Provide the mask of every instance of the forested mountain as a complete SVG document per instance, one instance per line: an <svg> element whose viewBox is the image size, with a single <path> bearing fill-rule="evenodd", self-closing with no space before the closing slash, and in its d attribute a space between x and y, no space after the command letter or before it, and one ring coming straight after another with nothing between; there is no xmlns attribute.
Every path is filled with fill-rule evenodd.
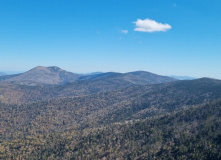
<svg viewBox="0 0 221 160"><path fill-rule="evenodd" d="M7 128L1 133L6 137L12 138L13 133L23 131L25 127L28 135L32 132L41 132L62 131L71 128L79 128L96 127L100 125L108 125L117 122L123 122L126 120L135 120L155 116L157 116L187 108L216 99L221 98L221 81L205 78L192 81L180 81L164 84L159 84L147 86L143 86L131 87L117 91L100 93L90 95L71 98L57 98L41 102L19 105L11 105L1 104L1 119L3 128ZM9 127L14 125L14 127Z"/></svg>
<svg viewBox="0 0 221 160"><path fill-rule="evenodd" d="M62 84L84 80L96 80L111 81L115 80L116 81L126 81L124 82L140 85L154 84L168 82L177 80L175 78L164 76L157 75L149 72L140 71L127 73L124 74L120 73L109 72L107 73L100 73L88 75L75 74L61 69L61 68L55 66L49 67L38 66L24 73L15 75L5 76L1 76L0 79L1 81L16 82L20 84L28 84L30 85L42 83L40 84L49 84L53 85L58 84Z"/></svg>
<svg viewBox="0 0 221 160"><path fill-rule="evenodd" d="M221 159L221 100L201 105L175 113L169 114L165 116L133 122L129 122L124 124L114 124L107 127L99 128L95 130L85 131L89 133L80 134L76 136L71 136L67 138L62 135L48 138L44 146L40 150L36 150L28 156L33 159L44 158L65 159L176 159L180 160L189 159L199 159L197 160L211 159L215 160Z"/></svg>
<svg viewBox="0 0 221 160"><path fill-rule="evenodd" d="M169 82L177 80L174 78L169 77L165 76L162 76L148 72L142 71L134 71L136 72L120 73L110 72L106 73L96 74L83 76L78 79L83 80L95 80L99 79L108 80L123 80L129 82L133 84L140 85L144 85L153 84Z"/></svg>
<svg viewBox="0 0 221 160"><path fill-rule="evenodd" d="M8 158L35 159L106 159L172 159L198 159L196 160L212 159L217 160L221 158L221 128L221 118L221 100L217 100L209 103L199 105L191 108L187 108L181 111L171 113L163 116L159 116L137 121L127 121L123 123L116 123L111 125L81 130L77 130L71 129L61 132L47 134L43 134L40 132L34 133L30 136L25 136L24 133L15 140L3 140L1 146L1 158L10 159Z"/></svg>
<svg viewBox="0 0 221 160"><path fill-rule="evenodd" d="M192 80L183 80L177 81L169 77L160 76L152 73L139 71L122 74L113 72L88 75L78 75L67 72L55 67L38 67L25 73L3 78L0 84L0 159L118 159L220 159L220 127L221 81L216 79L204 78ZM36 69L38 73L35 78L37 81L32 81L30 77L36 73ZM44 77L49 78L47 82ZM67 82L73 80L73 82Z"/></svg>
<svg viewBox="0 0 221 160"><path fill-rule="evenodd" d="M16 76L7 78L6 81L16 82L25 83L34 83L53 84L62 84L68 82L72 82L76 80L80 75L69 72L66 71L54 66L52 67L48 67L38 66L24 73L16 75Z"/></svg>
<svg viewBox="0 0 221 160"><path fill-rule="evenodd" d="M106 73L101 73L89 75L79 75L67 72L57 67L37 67L23 74L0 76L0 101L5 103L18 104L27 103L46 100L53 98L62 97L68 97L81 96L93 94L101 92L106 92L118 90L129 87L145 85L163 83L167 82L176 81L176 79L164 76L162 76L143 71L126 73L125 74L112 72Z"/></svg>

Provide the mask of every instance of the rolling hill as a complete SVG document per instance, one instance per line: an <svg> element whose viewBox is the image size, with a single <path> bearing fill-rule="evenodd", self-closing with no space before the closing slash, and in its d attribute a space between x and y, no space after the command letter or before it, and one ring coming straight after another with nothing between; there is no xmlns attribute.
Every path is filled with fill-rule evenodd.
<svg viewBox="0 0 221 160"><path fill-rule="evenodd" d="M203 78L201 79L190 81L179 81L163 84L159 84L144 86L140 86L130 87L116 91L99 93L71 98L66 97L64 98L56 98L39 102L19 105L1 104L1 108L2 126L7 127L6 131L2 132L2 135L8 136L15 132L22 131L19 129L24 129L44 132L61 131L72 128L79 128L96 127L100 125L108 125L112 123L121 122L131 120L144 119L150 117L162 115L187 108L190 108L196 105L221 98L221 81L212 79ZM15 122L20 122L14 127L10 128ZM13 123L10 119L14 119Z"/></svg>
<svg viewBox="0 0 221 160"><path fill-rule="evenodd" d="M154 116L141 120L125 121L97 127L91 127L79 130L74 127L69 127L62 131L59 129L62 125L68 127L66 119L62 119L61 116L67 114L68 111L64 113L58 108L59 112L52 111L53 105L50 105L50 110L44 109L45 116L51 116L45 122L39 114L36 118L42 122L43 126L33 121L25 122L24 126L17 126L20 122L24 122L22 119L13 119L13 123L8 121L13 118L10 117L4 121L11 123L11 128L16 129L12 132L7 134L7 137L2 136L2 130L8 130L4 124L1 130L1 146L0 157L3 159L19 157L23 159L54 159L121 159L169 159L203 159L201 160L213 159L217 160L221 158L221 137L220 123L221 107L221 99L205 103L194 106L178 111L164 114L160 116ZM40 112L32 109L40 107L37 105L29 108L29 112L24 114L22 107L10 106L6 106L6 109L10 108L14 109L17 108L21 110L21 114L23 118L32 119L36 117L32 115ZM56 131L52 132L47 131L51 124ZM14 134L14 138L6 139ZM60 116L51 115L55 113ZM74 113L72 116L75 117ZM1 108L2 111L2 103Z"/></svg>
<svg viewBox="0 0 221 160"><path fill-rule="evenodd" d="M163 116L139 121L116 124L88 131L88 130L77 134L73 132L66 132L67 136L61 135L54 135L54 137L49 137L40 150L36 150L27 156L32 159L45 158L53 157L53 159L132 159L141 160L146 159L179 159L186 160L190 159L205 160L213 159L214 160L219 160L221 157L221 121L220 117L221 113L221 101L218 100L213 102L201 105Z"/></svg>
<svg viewBox="0 0 221 160"><path fill-rule="evenodd" d="M213 159L218 159L221 157L220 152L220 139L221 135L220 126L221 81L216 79L206 78L191 80L177 80L172 78L141 71L125 73L118 73L112 72L87 75L80 75L68 72L56 67L37 67L29 71L18 75L0 76L0 122L1 126L0 131L0 159L94 159L167 159Z"/></svg>
<svg viewBox="0 0 221 160"><path fill-rule="evenodd" d="M159 75L144 71L136 71L134 72L123 73L119 73L111 72L98 74L92 75L83 76L78 79L83 80L96 80L100 79L109 80L111 79L116 80L123 80L131 83L137 85L142 85L155 84L169 82L177 80L177 79L171 77L165 76L163 76Z"/></svg>

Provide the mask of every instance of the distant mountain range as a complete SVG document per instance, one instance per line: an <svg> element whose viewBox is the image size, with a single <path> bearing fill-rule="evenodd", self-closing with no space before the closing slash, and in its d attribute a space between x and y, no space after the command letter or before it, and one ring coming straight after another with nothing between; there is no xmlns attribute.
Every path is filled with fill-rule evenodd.
<svg viewBox="0 0 221 160"><path fill-rule="evenodd" d="M76 74L74 73L68 72L59 68L59 67L52 66L54 67L48 67L38 66L24 73L13 75L2 76L0 77L0 81L4 81L22 83L38 83L54 85L75 82L83 80L93 80L104 79L107 81L111 79L112 80L119 80L134 84L140 85L151 84L162 83L167 82L174 81L177 79L169 77L157 75L149 72L140 71L134 72L124 73L117 73L113 72L103 73L99 72L87 75Z"/></svg>
<svg viewBox="0 0 221 160"><path fill-rule="evenodd" d="M174 79L185 80L189 80L198 79L194 77L184 76L177 76L173 75L169 77L171 77L176 78Z"/></svg>

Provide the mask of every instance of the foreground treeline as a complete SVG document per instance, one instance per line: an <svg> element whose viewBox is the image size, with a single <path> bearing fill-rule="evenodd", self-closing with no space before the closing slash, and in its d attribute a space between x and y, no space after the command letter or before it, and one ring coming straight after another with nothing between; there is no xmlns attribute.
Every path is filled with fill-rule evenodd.
<svg viewBox="0 0 221 160"><path fill-rule="evenodd" d="M201 160L206 159L221 159L221 100L217 100L212 102L185 109L181 111L173 112L163 116L156 116L145 120L129 121L114 124L106 126L101 126L97 128L89 128L82 130L68 130L60 132L44 134L36 133L30 136L24 135L17 139L1 141L0 150L1 159L85 159L83 160L91 159L168 159L197 159Z"/></svg>
<svg viewBox="0 0 221 160"><path fill-rule="evenodd" d="M181 81L170 83L145 86L141 86L131 87L110 92L99 92L99 93L82 96L72 97L61 97L33 103L17 104L10 104L0 103L0 125L1 123L0 136L1 140L9 140L18 139L24 135L29 136L40 134L48 134L54 132L62 132L66 130L77 129L96 128L101 125L106 126L113 123L122 122L130 120L138 120L162 115L187 108L220 98L221 96L221 81L210 79L198 79L200 80L188 81ZM28 91L30 97L35 96L35 94ZM44 98L44 95L39 94Z"/></svg>

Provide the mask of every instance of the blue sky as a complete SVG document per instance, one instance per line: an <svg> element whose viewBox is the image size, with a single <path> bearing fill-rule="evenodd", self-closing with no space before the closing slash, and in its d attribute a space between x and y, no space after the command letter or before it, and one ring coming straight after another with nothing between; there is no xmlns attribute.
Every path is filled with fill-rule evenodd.
<svg viewBox="0 0 221 160"><path fill-rule="evenodd" d="M58 66L66 70L78 73L85 73L98 71L109 72L107 71L126 72L140 70L148 71L163 75L185 75L197 77L211 77L221 79L221 34L220 30L221 26L221 0L0 0L0 71L25 71L37 66Z"/></svg>

